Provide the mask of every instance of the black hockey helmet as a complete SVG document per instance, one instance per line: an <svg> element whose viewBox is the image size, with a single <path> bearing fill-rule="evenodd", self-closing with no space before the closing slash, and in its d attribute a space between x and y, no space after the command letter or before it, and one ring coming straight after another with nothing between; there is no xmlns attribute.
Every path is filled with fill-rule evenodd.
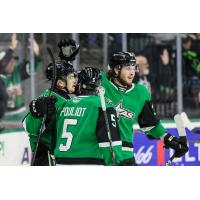
<svg viewBox="0 0 200 200"><path fill-rule="evenodd" d="M84 67L78 74L78 78L79 94L94 94L92 95L96 94L96 89L100 86L101 78L101 74L99 69L92 67Z"/></svg>
<svg viewBox="0 0 200 200"><path fill-rule="evenodd" d="M117 52L119 53L114 53L111 58L109 64L109 65L111 69L116 68L122 69L120 68L124 66L124 65L128 65L136 67L135 68L136 71L138 69L138 65L136 63L136 59L135 54L131 52L132 53L128 52Z"/></svg>
<svg viewBox="0 0 200 200"><path fill-rule="evenodd" d="M75 71L72 64L69 62L67 62L63 60L58 60L55 62L56 66L56 76L57 80L59 78L63 78L61 77L66 76L71 73L74 73ZM53 80L54 76L53 73L53 67L54 69L53 63L50 63L47 68L46 71L46 76L48 80Z"/></svg>

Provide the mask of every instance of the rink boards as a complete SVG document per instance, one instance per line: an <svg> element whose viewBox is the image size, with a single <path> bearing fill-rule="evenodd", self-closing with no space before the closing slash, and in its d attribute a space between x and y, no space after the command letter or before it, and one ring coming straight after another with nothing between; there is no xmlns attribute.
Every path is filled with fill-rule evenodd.
<svg viewBox="0 0 200 200"><path fill-rule="evenodd" d="M31 151L30 147L27 133L22 129L10 129L0 133L0 165L12 166L23 165L30 165L31 155ZM151 140L144 134L138 130L135 131L133 145L134 143L134 148L136 160L138 165L143 166L161 166L165 164L173 153L173 151L170 151L163 148L163 142L156 140ZM181 158L176 158L172 164L172 165L179 166L183 165L190 166L200 166L200 135L193 133L186 129L189 147L189 151L186 155ZM168 131L174 135L178 136L178 134L174 124L164 124ZM196 123L196 126L200 127L200 123Z"/></svg>

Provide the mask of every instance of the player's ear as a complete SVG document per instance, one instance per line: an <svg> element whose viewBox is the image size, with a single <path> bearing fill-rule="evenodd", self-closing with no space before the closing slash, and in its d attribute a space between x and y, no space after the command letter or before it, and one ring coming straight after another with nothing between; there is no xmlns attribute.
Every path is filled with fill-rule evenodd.
<svg viewBox="0 0 200 200"><path fill-rule="evenodd" d="M119 70L116 68L114 68L114 73L116 77L119 75Z"/></svg>
<svg viewBox="0 0 200 200"><path fill-rule="evenodd" d="M64 81L63 81L59 79L57 81L57 86L61 89L62 89L66 86L65 85Z"/></svg>

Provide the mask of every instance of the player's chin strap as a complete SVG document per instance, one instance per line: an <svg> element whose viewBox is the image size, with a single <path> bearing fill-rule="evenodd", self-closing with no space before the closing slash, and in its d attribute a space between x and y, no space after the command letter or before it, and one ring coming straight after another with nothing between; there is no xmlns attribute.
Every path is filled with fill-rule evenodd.
<svg viewBox="0 0 200 200"><path fill-rule="evenodd" d="M55 86L57 89L62 91L66 93L67 94L69 94L69 91L67 87L67 80L63 79L65 78L60 78L60 80L62 80L65 84L65 86L61 88L57 85Z"/></svg>
<svg viewBox="0 0 200 200"><path fill-rule="evenodd" d="M184 123L180 114L176 114L174 117L174 120L178 131L179 137L179 141L181 141L185 143L187 142L186 132L185 130ZM166 163L165 165L167 166L171 165L171 164L176 156L175 155L176 152L174 152L174 153Z"/></svg>
<svg viewBox="0 0 200 200"><path fill-rule="evenodd" d="M38 138L37 136L35 151L33 153L31 161L31 166L33 166L35 162L36 157L38 149L41 136L45 128L45 122L47 117L45 114L42 120L42 123L39 131ZM49 98L52 94L53 90L55 86L57 73L56 72L56 66L54 57L52 52L49 47L48 49L47 47L47 50L49 54L53 64L53 79L51 85L49 96ZM48 153L49 155L49 152Z"/></svg>

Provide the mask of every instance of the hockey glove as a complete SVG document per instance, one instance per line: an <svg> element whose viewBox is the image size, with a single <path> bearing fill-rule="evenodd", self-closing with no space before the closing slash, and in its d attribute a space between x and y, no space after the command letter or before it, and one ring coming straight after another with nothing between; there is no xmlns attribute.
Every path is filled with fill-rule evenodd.
<svg viewBox="0 0 200 200"><path fill-rule="evenodd" d="M59 54L59 58L60 56L61 60L71 61L75 60L75 58L79 51L80 47L73 39L63 39L65 40L61 40L58 44L58 47L60 51Z"/></svg>
<svg viewBox="0 0 200 200"><path fill-rule="evenodd" d="M54 114L56 110L55 105L55 104L57 100L57 98L52 96L50 97L40 97L37 99L32 101L29 106L31 114L35 115L34 116L39 118L44 116L45 115L50 116Z"/></svg>
<svg viewBox="0 0 200 200"><path fill-rule="evenodd" d="M187 153L188 151L187 141L186 137L182 137L178 138L169 134L167 134L164 138L164 142L165 146L164 147L168 149L169 148L171 148L175 150L175 157L181 157Z"/></svg>

